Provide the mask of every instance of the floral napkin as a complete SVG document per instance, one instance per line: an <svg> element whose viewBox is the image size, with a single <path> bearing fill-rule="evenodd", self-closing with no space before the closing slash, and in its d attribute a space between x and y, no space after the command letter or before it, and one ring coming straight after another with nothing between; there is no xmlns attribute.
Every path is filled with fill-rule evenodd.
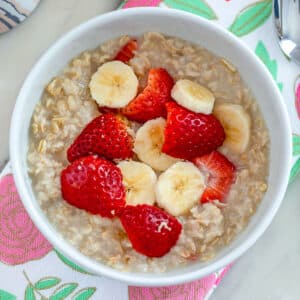
<svg viewBox="0 0 300 300"><path fill-rule="evenodd" d="M120 282L90 274L57 252L41 234L31 221L22 204L16 190L10 168L9 163L0 176L0 300L22 299L29 300L39 299L46 300L72 299L79 300L90 299L147 300L207 300L213 291L219 284L222 278L228 270L229 266L202 279L188 283L170 287L154 288L132 287ZM138 6L158 6L184 10L198 15L219 24L241 38L256 54L262 61L270 72L282 94L289 113L293 131L293 149L294 159L290 178L291 182L300 170L300 68L286 58L281 52L276 42L276 37L271 19L272 5L272 0L262 0L258 1L250 0L211 0L206 2L202 0L130 0L122 3L119 7L125 9Z"/></svg>

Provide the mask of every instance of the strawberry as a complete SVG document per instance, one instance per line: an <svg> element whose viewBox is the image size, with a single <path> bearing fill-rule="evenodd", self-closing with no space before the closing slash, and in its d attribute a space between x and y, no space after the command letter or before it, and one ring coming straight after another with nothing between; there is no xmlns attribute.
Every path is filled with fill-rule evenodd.
<svg viewBox="0 0 300 300"><path fill-rule="evenodd" d="M134 53L137 49L137 47L138 45L136 40L135 39L131 39L127 44L125 44L117 54L114 60L118 60L123 62L126 63L131 59L134 57Z"/></svg>
<svg viewBox="0 0 300 300"><path fill-rule="evenodd" d="M207 202L215 200L224 201L226 196L229 191L231 186L235 179L236 168L226 157L217 151L214 151L209 154L194 159L195 164L206 176L206 183L207 187L201 197L201 202Z"/></svg>
<svg viewBox="0 0 300 300"><path fill-rule="evenodd" d="M171 100L171 90L174 84L174 81L166 70L161 68L155 69L150 69L148 76L148 80L146 88L121 111L128 119L142 123L143 123L151 119L154 119L158 117L166 117L166 112L165 103Z"/></svg>
<svg viewBox="0 0 300 300"><path fill-rule="evenodd" d="M178 220L164 211L154 206L143 204L144 205L130 206L126 206L120 217L123 226L134 249L138 252L149 257L160 257L169 252L171 248L175 245L179 237L182 227Z"/></svg>
<svg viewBox="0 0 300 300"><path fill-rule="evenodd" d="M125 189L122 182L122 175L120 170L112 163L96 156L87 156L76 160L62 171L61 176L61 188L63 198L70 204L78 208L83 209L93 214L99 214L103 217L107 217L111 218L119 215L125 205Z"/></svg>
<svg viewBox="0 0 300 300"><path fill-rule="evenodd" d="M208 115L200 113L196 113L188 110L179 105L174 102L166 103L168 115L165 131L165 140L162 149L163 152L171 156L178 158L190 160L194 158L211 152L221 146L225 138L224 130L221 124L212 114Z"/></svg>
<svg viewBox="0 0 300 300"><path fill-rule="evenodd" d="M107 113L99 116L92 120L83 130L68 149L67 154L68 160L71 162L80 157L92 154L98 154L99 156L103 156L109 159L122 159L131 158L133 155L133 140L127 131L124 122L111 113Z"/></svg>

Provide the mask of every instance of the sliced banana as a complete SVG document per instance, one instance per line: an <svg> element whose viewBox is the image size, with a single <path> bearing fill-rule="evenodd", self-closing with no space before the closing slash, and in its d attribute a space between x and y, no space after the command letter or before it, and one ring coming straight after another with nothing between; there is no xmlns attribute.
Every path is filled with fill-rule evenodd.
<svg viewBox="0 0 300 300"><path fill-rule="evenodd" d="M215 107L214 114L221 123L225 131L226 137L223 146L237 153L242 153L246 150L249 143L250 137L250 129L251 123L249 115L245 111L242 106L235 104L222 104Z"/></svg>
<svg viewBox="0 0 300 300"><path fill-rule="evenodd" d="M179 160L172 157L166 154L162 153L161 149L164 142L164 129L166 125L165 118L159 118L148 121L142 126L137 131L135 140L134 145L134 151L137 155L140 160L148 164L154 169L158 171L163 171Z"/></svg>
<svg viewBox="0 0 300 300"><path fill-rule="evenodd" d="M100 105L98 106L104 106L112 108L120 108L125 106L136 96L138 88L138 80L132 68L126 64L120 61L112 61L102 64L98 69L93 75L89 85L92 98Z"/></svg>
<svg viewBox="0 0 300 300"><path fill-rule="evenodd" d="M202 194L205 188L204 177L196 166L189 162L177 162L159 176L156 186L155 193L156 191L156 200L158 205L174 216L179 216L188 212L195 204L199 202Z"/></svg>
<svg viewBox="0 0 300 300"><path fill-rule="evenodd" d="M171 92L171 96L177 103L186 108L196 113L211 114L214 106L215 98L211 91L197 83L190 80L185 79L181 79L176 82Z"/></svg>
<svg viewBox="0 0 300 300"><path fill-rule="evenodd" d="M157 179L155 172L147 165L143 163L134 161L121 161L117 166L119 167L123 176L123 183L125 187L126 191L126 203L130 205L146 204L153 205L155 201L155 186Z"/></svg>

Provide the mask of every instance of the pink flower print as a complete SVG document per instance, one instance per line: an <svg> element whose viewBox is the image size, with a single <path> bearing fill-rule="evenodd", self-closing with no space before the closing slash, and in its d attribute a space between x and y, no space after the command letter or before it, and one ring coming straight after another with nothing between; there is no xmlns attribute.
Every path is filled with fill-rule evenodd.
<svg viewBox="0 0 300 300"><path fill-rule="evenodd" d="M42 235L35 226L29 217L23 206L17 193L13 178L10 174L1 179L0 184L0 261L10 265L17 265L31 260L38 259L45 255L52 250L52 247L46 239Z"/></svg>
<svg viewBox="0 0 300 300"><path fill-rule="evenodd" d="M220 285L219 284L223 278L232 266L232 264L230 264L226 266L220 273L215 283L216 285Z"/></svg>
<svg viewBox="0 0 300 300"><path fill-rule="evenodd" d="M174 286L154 288L149 287L129 287L129 300L183 300L181 299L190 300L203 300L207 293L211 291L214 286L216 279L216 274L212 274L202 279L184 284Z"/></svg>
<svg viewBox="0 0 300 300"><path fill-rule="evenodd" d="M162 0L129 0L124 4L123 8L144 7L154 7L158 6L161 1Z"/></svg>

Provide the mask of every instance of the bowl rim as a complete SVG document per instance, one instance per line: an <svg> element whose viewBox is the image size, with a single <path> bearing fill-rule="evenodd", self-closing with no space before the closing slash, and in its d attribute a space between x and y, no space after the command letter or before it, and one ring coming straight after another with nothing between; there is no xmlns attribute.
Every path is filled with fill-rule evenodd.
<svg viewBox="0 0 300 300"><path fill-rule="evenodd" d="M194 14L173 9L155 8L150 8L134 8L110 12L93 18L77 26L62 36L56 41L52 45L39 59L35 64L27 76L19 93L14 109L11 121L10 134L10 154L13 173L17 189L20 195L25 208L35 224L43 234L57 250L83 268L97 275L102 275L128 283L140 286L164 286L177 284L201 278L214 272L229 264L240 256L255 243L255 242L264 232L271 222L281 203L287 187L292 156L291 143L291 129L288 114L281 95L276 85L271 76L263 64L247 46L238 38L219 25L202 18ZM23 114L22 107L25 103L27 91L31 89L31 82L38 70L43 67L44 61L47 61L47 54L54 52L63 44L68 41L95 26L99 23L108 21L113 17L117 17L121 15L126 15L129 17L133 17L138 14L154 15L157 17L172 16L191 19L195 22L204 27L209 27L213 30L223 35L231 42L238 45L239 48L246 53L263 73L270 85L272 85L277 99L273 99L280 108L282 112L282 118L280 124L286 133L284 142L285 148L285 153L283 153L287 163L283 165L281 171L284 175L276 197L275 201L270 204L267 211L262 219L245 240L245 241L220 258L208 265L200 269L169 276L159 276L166 273L144 273L156 276L148 277L142 276L142 273L127 272L123 272L91 259L81 253L65 240L56 236L56 231L39 211L34 207L33 203L36 199L31 199L30 194L26 187L22 160L17 147L13 146L18 144L18 132L22 126L18 120L18 116Z"/></svg>

